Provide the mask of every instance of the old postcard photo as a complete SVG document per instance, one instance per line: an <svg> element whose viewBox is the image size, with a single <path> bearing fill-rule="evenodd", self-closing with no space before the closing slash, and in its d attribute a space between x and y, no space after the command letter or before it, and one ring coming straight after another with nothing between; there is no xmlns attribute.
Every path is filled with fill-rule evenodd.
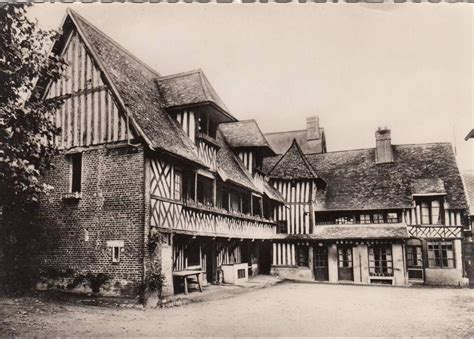
<svg viewBox="0 0 474 339"><path fill-rule="evenodd" d="M474 336L474 245L471 232L474 218L473 25L474 6L466 3L287 3L34 3L26 4L0 3L0 336L94 337L101 336L254 337L415 336Z"/></svg>

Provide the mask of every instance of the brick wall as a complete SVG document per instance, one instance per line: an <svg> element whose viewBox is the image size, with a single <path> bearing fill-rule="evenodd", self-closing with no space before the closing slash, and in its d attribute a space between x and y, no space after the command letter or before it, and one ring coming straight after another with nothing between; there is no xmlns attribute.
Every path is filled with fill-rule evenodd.
<svg viewBox="0 0 474 339"><path fill-rule="evenodd" d="M127 147L89 150L83 153L82 166L82 198L77 202L63 201L62 194L69 191L70 179L70 163L67 155L58 155L54 162L56 168L45 176L44 181L54 186L54 190L41 204L40 224L46 237L45 243L37 258L40 267L61 270L71 269L75 274L91 272L96 273L106 273L112 277L113 286L123 294L136 294L143 277L145 203L145 165L144 152L142 148ZM119 263L112 263L112 251L106 242L113 240L124 240L124 246Z"/></svg>

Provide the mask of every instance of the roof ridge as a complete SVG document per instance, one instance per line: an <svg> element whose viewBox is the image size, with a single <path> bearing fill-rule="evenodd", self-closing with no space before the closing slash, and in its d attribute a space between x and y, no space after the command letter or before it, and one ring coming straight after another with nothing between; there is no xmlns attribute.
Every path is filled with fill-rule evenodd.
<svg viewBox="0 0 474 339"><path fill-rule="evenodd" d="M297 148L298 151L304 162L309 169L310 171L315 177L316 178L318 177L314 170L314 169L311 165L306 157L306 156L301 149L301 148L296 140L297 139L293 139L293 142Z"/></svg>
<svg viewBox="0 0 474 339"><path fill-rule="evenodd" d="M207 86L204 81L206 79L208 83L210 83L209 82L205 76L201 69L200 69L198 73L200 77L200 81L202 86L205 98L207 98L210 102L212 99L207 90ZM224 107L221 107L226 110L228 110Z"/></svg>
<svg viewBox="0 0 474 339"><path fill-rule="evenodd" d="M195 69L197 70L186 71L174 74L172 74L164 76L160 76L155 80L164 80L172 78L180 77L189 75L197 73L202 72L201 69Z"/></svg>
<svg viewBox="0 0 474 339"><path fill-rule="evenodd" d="M310 153L304 154L310 156L317 155L321 155L333 153L344 152L351 152L360 151L373 150L376 148L374 147L370 147L366 148L360 148L352 149L340 150L330 151L323 153ZM431 142L429 143L420 143L400 144L393 144L391 145L396 147L401 146L417 146L436 145L443 145L441 144L450 145L451 147L452 143L450 142Z"/></svg>
<svg viewBox="0 0 474 339"><path fill-rule="evenodd" d="M86 19L81 15L75 11L70 8L67 8L67 13L70 15L80 19L94 30L112 43L119 49L121 50L133 59L139 63L150 71L160 77L160 73L147 64L143 61L137 57L127 49L124 47L119 43L107 35L103 32L97 27Z"/></svg>
<svg viewBox="0 0 474 339"><path fill-rule="evenodd" d="M288 133L301 132L306 131L306 129L303 129L299 130L291 130L287 131L273 132L267 132L263 134L277 134Z"/></svg>

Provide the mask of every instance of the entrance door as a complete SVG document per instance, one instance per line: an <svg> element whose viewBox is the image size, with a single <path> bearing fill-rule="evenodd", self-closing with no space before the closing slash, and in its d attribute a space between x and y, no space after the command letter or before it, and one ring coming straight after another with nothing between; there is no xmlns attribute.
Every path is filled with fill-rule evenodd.
<svg viewBox="0 0 474 339"><path fill-rule="evenodd" d="M328 271L328 250L326 246L315 246L314 249L314 270L315 280L318 281L327 281L329 280Z"/></svg>
<svg viewBox="0 0 474 339"><path fill-rule="evenodd" d="M338 280L347 281L354 281L353 270L353 259L352 246L338 246Z"/></svg>
<svg viewBox="0 0 474 339"><path fill-rule="evenodd" d="M408 276L409 280L415 280L422 281L424 280L423 269L423 265L422 248L421 244L413 244L416 240L410 240L409 243L411 242L412 244L406 246L406 250L407 266Z"/></svg>

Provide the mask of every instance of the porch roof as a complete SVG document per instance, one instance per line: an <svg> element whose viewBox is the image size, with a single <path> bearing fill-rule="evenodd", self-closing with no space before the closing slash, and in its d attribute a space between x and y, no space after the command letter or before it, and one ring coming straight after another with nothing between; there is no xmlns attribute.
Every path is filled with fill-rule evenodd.
<svg viewBox="0 0 474 339"><path fill-rule="evenodd" d="M401 223L395 224L382 224L360 225L321 225L315 226L312 234L291 234L280 238L291 240L291 239L298 240L334 240L357 239L405 239L410 238L406 225Z"/></svg>

